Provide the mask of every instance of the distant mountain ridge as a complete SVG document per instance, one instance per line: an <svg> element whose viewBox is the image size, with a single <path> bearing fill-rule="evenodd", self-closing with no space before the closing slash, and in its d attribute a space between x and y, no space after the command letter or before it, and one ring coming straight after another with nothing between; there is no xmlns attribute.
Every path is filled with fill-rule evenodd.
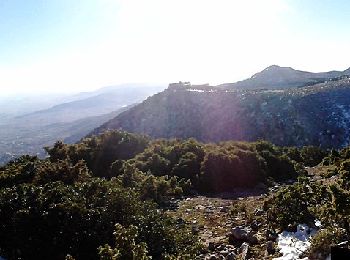
<svg viewBox="0 0 350 260"><path fill-rule="evenodd" d="M42 147L53 145L56 140L63 140L69 143L76 142L100 125L148 97L163 90L166 86L157 85L135 84L124 84L122 85L105 87L95 91L81 93L70 96L63 97L64 102L62 102L49 108L39 110L34 112L30 109L27 114L20 113L20 115L15 117L5 114L0 116L0 164L23 154L46 155Z"/></svg>
<svg viewBox="0 0 350 260"><path fill-rule="evenodd" d="M350 68L346 70L342 71L333 71L317 73L308 72L306 71L296 70L290 67L281 67L276 65L272 65L257 73L252 76L251 78L234 83L230 83L222 84L218 87L225 89L281 89L297 87L303 87L309 85L320 83L331 79L343 76L350 75Z"/></svg>
<svg viewBox="0 0 350 260"><path fill-rule="evenodd" d="M72 96L73 101L69 101L53 106L50 108L33 112L16 117L15 120L25 121L29 123L48 124L70 122L84 118L93 116L97 116L107 114L132 104L138 103L151 95L161 91L166 88L163 86L151 86L140 84L123 84L125 85L106 87L102 88L96 91L82 93Z"/></svg>

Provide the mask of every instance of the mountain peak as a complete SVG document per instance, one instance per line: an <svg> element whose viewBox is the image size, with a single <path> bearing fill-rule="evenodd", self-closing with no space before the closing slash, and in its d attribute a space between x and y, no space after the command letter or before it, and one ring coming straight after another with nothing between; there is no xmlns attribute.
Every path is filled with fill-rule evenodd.
<svg viewBox="0 0 350 260"><path fill-rule="evenodd" d="M271 65L266 68L264 70L278 69L283 68L281 66L277 65Z"/></svg>
<svg viewBox="0 0 350 260"><path fill-rule="evenodd" d="M222 88L249 89L280 89L300 87L308 85L311 85L344 75L350 75L350 69L343 72L337 71L333 71L317 73L310 72L298 70L296 70L291 67L282 67L278 65L272 65L255 74L250 78L234 83L222 84Z"/></svg>
<svg viewBox="0 0 350 260"><path fill-rule="evenodd" d="M277 65L271 65L269 66L262 71L260 72L273 71L278 71L276 72L283 71L297 71L290 67L284 67Z"/></svg>
<svg viewBox="0 0 350 260"><path fill-rule="evenodd" d="M284 79L293 77L292 78L296 77L296 74L303 73L305 72L303 72L292 69L294 68L288 67L283 67L276 65L272 65L255 74L251 77L251 79L258 80L271 80L272 78L277 79L279 79L284 78Z"/></svg>

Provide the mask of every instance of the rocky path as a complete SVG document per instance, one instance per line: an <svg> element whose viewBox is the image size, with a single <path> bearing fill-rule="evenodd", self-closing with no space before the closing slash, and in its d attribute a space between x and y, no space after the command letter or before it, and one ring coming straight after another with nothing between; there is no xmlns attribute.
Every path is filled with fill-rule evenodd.
<svg viewBox="0 0 350 260"><path fill-rule="evenodd" d="M229 260L236 259L271 259L279 256L275 249L275 243L276 235L271 235L268 231L266 221L266 212L263 211L263 206L264 198L268 195L257 192L249 192L245 191L244 194L234 194L231 196L226 196L208 197L200 196L187 198L178 202L178 208L167 213L174 217L180 223L186 223L191 225L194 232L198 234L203 244L205 249L197 259L207 259L214 260L225 259Z"/></svg>

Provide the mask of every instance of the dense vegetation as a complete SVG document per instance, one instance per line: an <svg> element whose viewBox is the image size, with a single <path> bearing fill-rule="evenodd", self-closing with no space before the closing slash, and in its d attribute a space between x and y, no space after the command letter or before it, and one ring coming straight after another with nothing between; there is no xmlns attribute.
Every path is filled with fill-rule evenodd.
<svg viewBox="0 0 350 260"><path fill-rule="evenodd" d="M284 147L278 147L268 142L260 141L252 143L231 141L214 144L204 144L192 139L183 140L177 139L164 139L152 140L145 136L130 134L123 132L107 132L99 137L87 138L77 144L69 145L58 142L51 148L47 149L51 162L66 160L77 163L82 159L95 176L107 178L116 177L121 178L132 172L137 172L140 176L155 177L178 181L184 187L189 187L200 192L216 192L229 191L236 187L244 187L253 186L261 182L266 183L273 180L280 181L291 179L295 179L300 175L305 174L302 165L313 166L321 162L326 155L325 151L319 148L310 146L300 149Z"/></svg>
<svg viewBox="0 0 350 260"><path fill-rule="evenodd" d="M268 185L273 182L295 179L306 174L303 165L312 165L330 160L320 148L306 147L302 149L278 147L262 140L254 143L236 142L226 142L215 144L203 144L193 139L183 140L153 140L147 137L123 132L107 132L99 136L87 138L76 144L65 144L59 141L52 147L47 149L49 157L43 160L30 156L23 156L0 168L0 255L8 259L148 259L193 259L198 253L201 247L197 237L188 226L164 215L161 209L166 206L169 199L196 192L201 193L231 191L236 187L250 187L262 182ZM348 165L343 163L339 169L344 172ZM285 223L277 219L277 223Z"/></svg>
<svg viewBox="0 0 350 260"><path fill-rule="evenodd" d="M1 235L0 246L0 255L8 259L63 259L67 256L79 259L146 259L172 259L180 256L185 259L190 259L197 253L199 246L197 239L186 226L179 225L173 220L162 214L155 202L160 202L166 196L183 194L178 178L157 177L143 174L131 165L124 165L123 172L116 178L111 178L107 165L112 167L112 162L130 158L143 149L148 142L147 138L123 133L108 133L99 137L88 139L77 145L66 145L59 142L49 151L51 157L45 160L40 160L36 157L24 156L0 168L0 231ZM120 233L126 235L120 238ZM102 175L107 178L96 177ZM187 183L181 183L185 187Z"/></svg>

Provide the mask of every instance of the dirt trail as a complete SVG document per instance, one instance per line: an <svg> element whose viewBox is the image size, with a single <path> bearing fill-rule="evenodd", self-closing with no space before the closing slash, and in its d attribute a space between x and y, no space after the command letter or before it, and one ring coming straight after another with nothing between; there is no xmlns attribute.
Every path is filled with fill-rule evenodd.
<svg viewBox="0 0 350 260"><path fill-rule="evenodd" d="M264 200L267 194L255 190L244 190L231 194L220 194L215 197L210 197L200 196L187 198L178 202L178 209L167 213L177 219L179 223L183 222L191 225L194 232L198 234L204 246L207 250L197 259L233 259L228 256L230 253L240 257L240 253L239 248L242 243L232 243L229 239L229 235L234 227L239 227L250 230L253 224L257 226L252 232L257 239L257 242L250 244L249 255L248 259L271 259L273 255L266 255L266 233L267 229L266 218L266 212L262 211Z"/></svg>

